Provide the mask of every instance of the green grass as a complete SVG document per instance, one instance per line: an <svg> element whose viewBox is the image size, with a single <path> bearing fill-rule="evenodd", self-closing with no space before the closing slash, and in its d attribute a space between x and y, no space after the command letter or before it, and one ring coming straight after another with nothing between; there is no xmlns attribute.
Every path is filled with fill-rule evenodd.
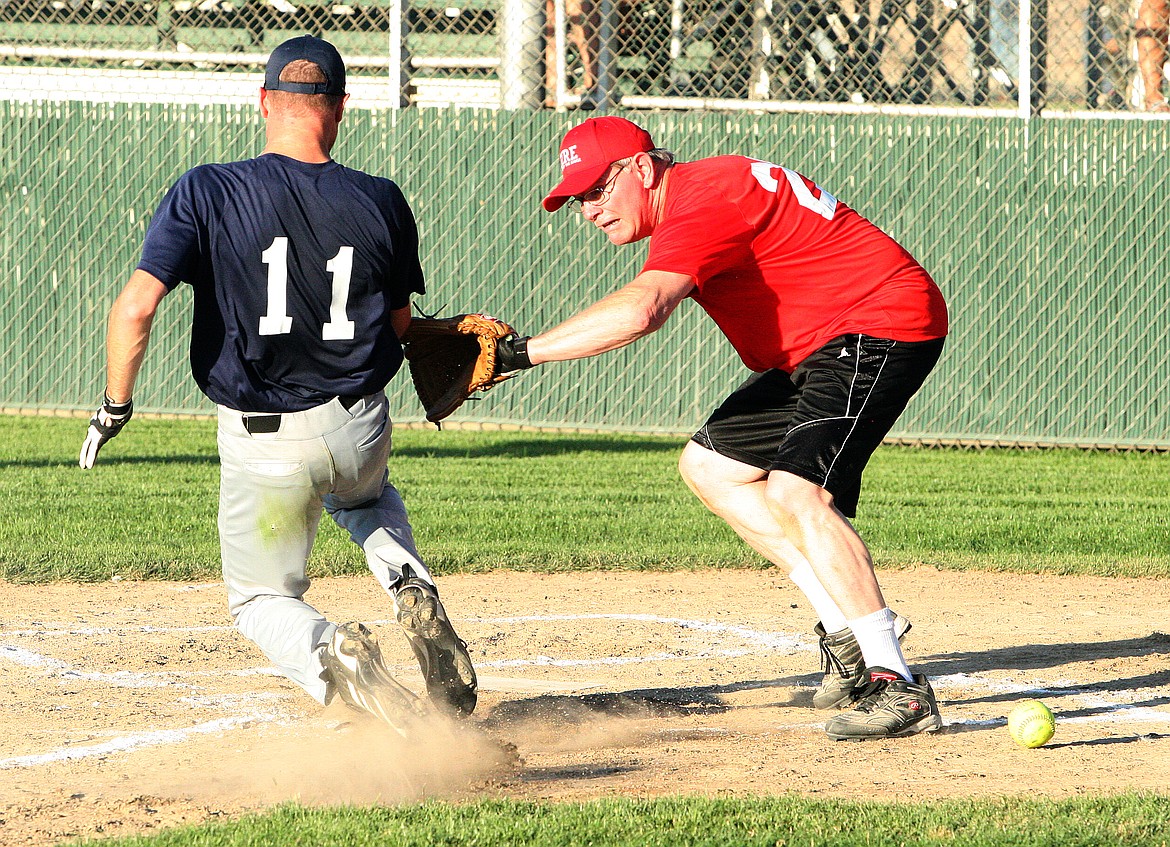
<svg viewBox="0 0 1170 847"><path fill-rule="evenodd" d="M705 511L681 481L675 466L683 439L625 435L568 435L504 432L399 430L389 473L405 498L423 556L437 573L507 568L546 571L616 568L657 569L766 566L724 524ZM886 446L870 462L857 525L883 568L925 563L943 568L1170 577L1170 457L1162 454L1008 450L962 451ZM218 475L213 421L138 419L105 448L94 470L81 471L75 461L85 427L83 419L0 416L0 496L5 504L0 529L0 577L11 581L104 580L112 577L205 580L219 577L216 520ZM326 519L310 564L313 575L363 572L365 562L343 532Z"/></svg>
<svg viewBox="0 0 1170 847"><path fill-rule="evenodd" d="M766 847L789 845L892 847L911 845L1098 847L1102 845L1166 845L1170 834L1170 802L1157 796L1129 794L1105 799L1073 799L1053 803L1008 799L980 802L958 801L911 805L812 800L791 796L768 798L717 798L611 799L577 803L550 804L514 801L484 801L466 804L431 802L400 806L309 809L290 804L238 822L208 824L141 837L101 841L104 847L146 845L153 847L280 847L342 845L349 847L442 847L446 845L497 847L538 847L596 845L611 847Z"/></svg>
<svg viewBox="0 0 1170 847"><path fill-rule="evenodd" d="M854 803L789 796L610 800L557 804L494 800L322 809L286 804L266 814L100 844L199 847L258 845L419 845L607 845L641 847L704 845L988 845L1162 845L1170 843L1170 799L1163 795L1127 794L1047 802L1012 799L905 804ZM398 432L389 472L406 499L424 555L438 573L512 568L549 571L597 568L696 568L765 565L687 492L675 469L681 438L411 430ZM961 451L882 447L869 467L858 525L881 564L1131 576L1170 576L1170 531L1164 518L1170 495L1170 456L1071 451ZM107 446L94 471L82 472L75 459L85 427L83 419L0 417L0 494L5 504L0 529L0 579L31 581L125 578L214 579L219 575L215 519L218 479L212 421L139 419ZM340 530L326 520L310 567L315 574L365 572L364 561Z"/></svg>
<svg viewBox="0 0 1170 847"><path fill-rule="evenodd" d="M900 563L916 560L944 567L1117 576L1170 576L1170 523L1165 519L1170 500L1170 455L1150 453L1112 453L1071 450L1012 450L972 451L880 448L869 468L857 525L880 559Z"/></svg>

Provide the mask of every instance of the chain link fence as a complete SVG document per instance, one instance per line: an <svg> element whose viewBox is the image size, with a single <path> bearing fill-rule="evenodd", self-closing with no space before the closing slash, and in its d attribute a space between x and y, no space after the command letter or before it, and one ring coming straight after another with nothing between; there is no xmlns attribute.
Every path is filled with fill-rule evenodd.
<svg viewBox="0 0 1170 847"><path fill-rule="evenodd" d="M356 92L368 107L457 105L496 108L592 108L766 110L985 109L1028 114L1155 114L1167 109L1160 96L1166 39L1166 0L372 0L363 4L316 0L0 0L0 68L5 88L31 96L236 102L250 99L267 53L284 38L305 32L325 35L343 51L355 76Z"/></svg>
<svg viewBox="0 0 1170 847"><path fill-rule="evenodd" d="M805 171L905 244L937 278L950 304L953 331L940 366L899 424L898 437L935 442L1170 447L1170 350L1170 303L1163 293L1170 274L1170 221L1157 194L1170 163L1170 137L1144 122L888 116L725 115L692 112L638 115L657 140L688 160L721 152L745 152ZM144 230L161 196L179 174L200 162L246 158L262 146L263 127L254 107L69 102L0 103L0 140L8 154L0 165L0 257L7 271L0 285L0 408L90 410L103 382L105 315L138 258ZM538 202L554 179L556 143L577 117L550 111L352 110L334 154L346 164L391 176L401 184L418 218L429 292L417 302L429 314L481 310L506 317L525 333L545 329L634 277L644 257L644 245L615 248L572 213L544 214ZM661 331L630 347L596 358L537 369L501 386L457 413L455 420L490 425L672 432L691 431L746 372L702 310L685 302ZM193 413L213 411L189 376L190 291L183 286L163 302L136 397L142 412ZM392 383L392 409L397 420L422 422L421 410L404 374Z"/></svg>
<svg viewBox="0 0 1170 847"><path fill-rule="evenodd" d="M1132 102L1138 10L1024 4L1029 36L1051 33L1021 86L1017 6L914 3L857 8L809 3L754 7L683 3L535 8L526 0L476 0L480 6L359 6L78 0L0 0L0 215L0 409L89 411L101 391L106 312L138 258L149 217L174 178L199 163L247 158L262 148L263 126L255 108L265 57L284 38L315 31L340 45L351 70L351 103L335 154L340 161L399 181L419 220L429 292L419 303L430 314L482 309L514 321L523 333L544 329L634 277L645 245L615 249L569 213L544 214L538 200L555 179L555 146L586 105L623 109L684 160L722 153L749 154L803 171L902 241L936 277L949 300L954 330L942 363L894 435L935 442L1170 448L1170 348L1168 217L1160 200L1170 147L1159 113ZM689 432L746 373L700 309L685 303L662 331L628 349L525 374L458 412L456 420L486 425ZM142 411L186 414L212 411L188 374L189 293L183 286L163 303L138 391ZM392 383L392 407L398 420L422 421L408 379ZM570 29L587 23L601 12L597 53L573 46Z"/></svg>

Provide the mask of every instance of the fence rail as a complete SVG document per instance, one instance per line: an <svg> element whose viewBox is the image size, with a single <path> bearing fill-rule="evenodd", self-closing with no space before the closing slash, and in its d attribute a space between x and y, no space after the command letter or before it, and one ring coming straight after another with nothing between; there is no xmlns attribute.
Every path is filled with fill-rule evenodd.
<svg viewBox="0 0 1170 847"><path fill-rule="evenodd" d="M912 110L1031 117L1166 115L1147 108L1146 89L1164 79L1165 23L1138 26L1141 0L961 0L392 0L361 3L291 0L4 0L0 5L0 67L45 70L231 73L252 66L284 38L306 31L324 35L336 42L361 79L384 86L372 107L449 105L512 109L631 108L651 110L852 111ZM96 93L117 94L117 78L90 75L85 83ZM44 73L49 97L58 89ZM180 101L185 92L173 89L166 96ZM29 96L28 89L1 97Z"/></svg>

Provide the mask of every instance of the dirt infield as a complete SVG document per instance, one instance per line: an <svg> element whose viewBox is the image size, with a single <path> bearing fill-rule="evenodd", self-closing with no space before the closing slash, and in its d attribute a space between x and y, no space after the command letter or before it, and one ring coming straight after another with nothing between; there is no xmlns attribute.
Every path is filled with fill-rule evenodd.
<svg viewBox="0 0 1170 847"><path fill-rule="evenodd" d="M336 703L323 709L267 668L262 656L230 629L219 585L126 582L85 586L0 586L0 725L0 824L6 845L46 845L72 836L119 835L243 814L289 798L312 804L393 802L427 797L581 799L609 795L780 793L899 800L1005 795L1035 789L1050 797L1131 789L1170 790L1170 642L1166 634L1170 582L951 573L922 568L881 574L889 602L916 624L905 645L913 667L932 676L947 725L939 733L886 742L835 743L826 739L809 701L819 674L811 617L796 591L777 572L454 576L440 582L449 611L470 645L480 674L482 699L468 731L407 748L391 732ZM396 674L418 691L422 684L405 641L387 620L388 604L371 577L318 580L307 598L332 618L372 621ZM1045 748L1018 749L1006 735L1005 716L1015 702L1040 697L1058 714L1057 736ZM509 763L496 741L514 744L521 760Z"/></svg>

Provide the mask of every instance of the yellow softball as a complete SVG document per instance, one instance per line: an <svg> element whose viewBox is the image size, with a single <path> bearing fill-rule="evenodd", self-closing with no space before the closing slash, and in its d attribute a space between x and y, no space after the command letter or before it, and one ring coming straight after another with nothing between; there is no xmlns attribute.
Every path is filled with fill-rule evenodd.
<svg viewBox="0 0 1170 847"><path fill-rule="evenodd" d="M1008 729L1011 736L1016 743L1025 748L1034 748L1042 746L1053 737L1055 730L1055 718L1051 710L1043 703L1037 700L1022 702L1012 709L1008 717Z"/></svg>

